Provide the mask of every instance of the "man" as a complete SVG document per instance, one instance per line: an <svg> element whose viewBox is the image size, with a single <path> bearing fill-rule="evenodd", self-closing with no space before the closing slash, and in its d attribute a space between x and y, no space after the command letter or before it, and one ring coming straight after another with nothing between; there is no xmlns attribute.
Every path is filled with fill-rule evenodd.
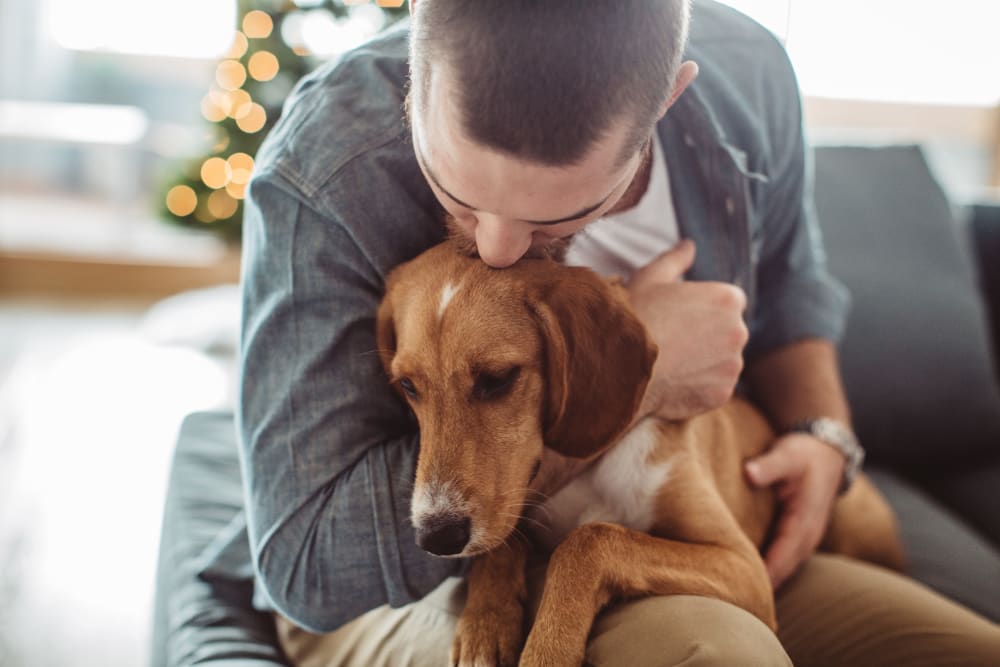
<svg viewBox="0 0 1000 667"><path fill-rule="evenodd" d="M764 30L721 5L696 4L687 51L688 9L682 0L619 2L419 0L409 35L396 30L303 81L259 155L246 215L242 390L239 416L250 542L260 591L282 616L281 630L288 655L301 664L442 664L463 594L453 579L463 564L431 557L416 548L407 513L419 438L413 421L386 385L375 351L373 318L387 272L444 238L445 224L490 266L505 268L523 256L561 249L569 261L630 275L629 294L661 351L642 411L673 419L691 416L727 401L741 375L782 436L746 470L752 483L779 487L782 515L765 560L778 594L781 645L754 617L720 601L682 596L616 604L597 620L587 655L594 664L676 664L694 655L703 664L838 664L907 662L911 664L983 664L1000 650L995 626L909 582L867 566L813 554L853 452L834 348L845 317L846 294L825 272L809 198L798 96L784 51ZM574 472L573 464L553 458L544 465L550 491ZM921 641L923 663L912 656L917 631L930 623L948 631ZM795 428L821 418L837 426L831 438ZM877 605L862 600L863 591L876 591Z"/></svg>

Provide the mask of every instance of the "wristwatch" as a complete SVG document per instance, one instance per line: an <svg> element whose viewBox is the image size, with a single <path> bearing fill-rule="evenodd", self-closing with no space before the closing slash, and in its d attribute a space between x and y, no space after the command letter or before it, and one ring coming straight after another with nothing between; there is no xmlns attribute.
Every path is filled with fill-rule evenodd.
<svg viewBox="0 0 1000 667"><path fill-rule="evenodd" d="M801 422L792 428L790 432L798 432L808 434L839 451L845 457L845 465L839 494L843 495L850 488L860 469L865 458L865 452L854 433L848 426L837 420L827 417L821 417Z"/></svg>

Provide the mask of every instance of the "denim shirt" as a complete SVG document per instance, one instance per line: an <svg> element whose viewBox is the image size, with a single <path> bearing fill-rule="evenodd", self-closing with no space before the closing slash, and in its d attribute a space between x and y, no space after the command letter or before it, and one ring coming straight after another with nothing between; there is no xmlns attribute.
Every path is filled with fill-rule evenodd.
<svg viewBox="0 0 1000 667"><path fill-rule="evenodd" d="M390 389L376 353L374 317L390 270L444 239L441 210L418 167L403 118L404 89L407 73L407 27L405 23L303 79L285 105L283 116L259 152L244 216L243 311L238 419L249 543L258 589L265 601L305 629L329 632L379 604L403 605L426 594L446 577L462 573L462 561L431 557L416 546L408 512L420 437L408 409ZM699 255L687 278L733 282L748 292L749 359L806 336L837 340L844 325L848 295L827 273L811 201L797 87L784 50L766 30L723 5L695 3L687 58L699 63L700 75L658 125L671 176L672 194L682 235L696 240Z"/></svg>

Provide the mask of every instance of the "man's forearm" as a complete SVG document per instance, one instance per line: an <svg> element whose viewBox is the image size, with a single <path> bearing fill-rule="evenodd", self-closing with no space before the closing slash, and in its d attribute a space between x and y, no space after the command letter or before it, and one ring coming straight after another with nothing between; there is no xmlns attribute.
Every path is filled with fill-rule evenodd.
<svg viewBox="0 0 1000 667"><path fill-rule="evenodd" d="M829 417L850 425L850 412L840 376L835 347L830 341L819 339L806 339L785 346L755 360L747 367L746 374L755 402L766 413L775 429L782 432L805 420L820 417Z"/></svg>

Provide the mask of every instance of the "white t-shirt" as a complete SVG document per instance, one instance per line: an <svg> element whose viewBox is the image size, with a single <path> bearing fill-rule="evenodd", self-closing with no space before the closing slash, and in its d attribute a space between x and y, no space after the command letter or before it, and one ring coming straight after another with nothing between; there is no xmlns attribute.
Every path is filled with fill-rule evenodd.
<svg viewBox="0 0 1000 667"><path fill-rule="evenodd" d="M636 270L679 242L679 230L671 193L663 150L658 135L653 140L653 158L649 184L643 196L636 206L620 213L600 218L575 234L567 251L565 263L569 265L586 266L605 276L617 275L627 279Z"/></svg>

